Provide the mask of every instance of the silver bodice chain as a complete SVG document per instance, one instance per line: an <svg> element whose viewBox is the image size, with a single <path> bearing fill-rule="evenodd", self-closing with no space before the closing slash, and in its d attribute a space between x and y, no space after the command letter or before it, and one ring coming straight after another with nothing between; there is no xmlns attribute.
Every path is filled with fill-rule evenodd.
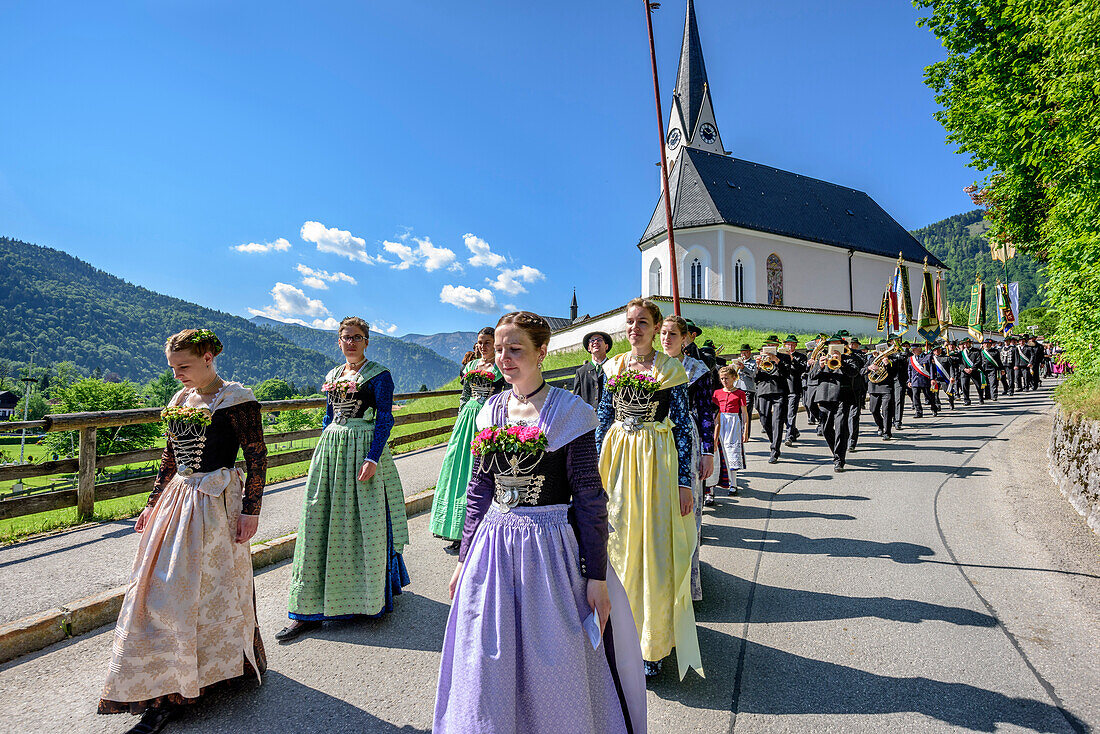
<svg viewBox="0 0 1100 734"><path fill-rule="evenodd" d="M169 438L172 442L174 455L177 466L177 472L180 476L187 477L192 475L201 462L202 455L206 442L206 431L208 426L192 422L178 421L168 421L166 431Z"/></svg>
<svg viewBox="0 0 1100 734"><path fill-rule="evenodd" d="M654 394L647 394L629 387L624 387L614 393L612 400L616 420L621 422L623 427L629 434L641 429L643 423L655 421L659 406Z"/></svg>
<svg viewBox="0 0 1100 734"><path fill-rule="evenodd" d="M359 395L357 391L343 398L338 398L330 393L329 399L333 414L332 422L338 425L345 425L348 419L357 414L363 401L355 396Z"/></svg>

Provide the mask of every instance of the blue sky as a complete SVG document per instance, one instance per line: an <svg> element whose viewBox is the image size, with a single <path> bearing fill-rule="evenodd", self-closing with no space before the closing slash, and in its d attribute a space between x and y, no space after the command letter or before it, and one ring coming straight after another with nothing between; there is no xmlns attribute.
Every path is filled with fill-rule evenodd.
<svg viewBox="0 0 1100 734"><path fill-rule="evenodd" d="M575 286L582 313L604 311L636 294L639 281L636 243L656 203L658 146L642 3L625 0L534 2L420 0L414 3L169 0L103 3L0 0L5 51L0 78L0 234L63 250L136 284L240 315L258 312L320 324L355 313L391 333L450 331L484 326L510 305L563 317ZM972 208L962 188L977 177L946 143L922 69L944 53L907 1L880 0L842 2L695 0L706 63L722 140L735 156L865 190L909 230ZM685 0L667 0L653 16L666 119L682 34Z"/></svg>

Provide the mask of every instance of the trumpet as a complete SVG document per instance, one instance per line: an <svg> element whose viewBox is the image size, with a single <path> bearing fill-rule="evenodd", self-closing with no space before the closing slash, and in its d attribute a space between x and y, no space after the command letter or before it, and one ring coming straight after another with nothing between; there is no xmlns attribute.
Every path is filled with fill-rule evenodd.
<svg viewBox="0 0 1100 734"><path fill-rule="evenodd" d="M886 380L889 375L889 357L901 350L897 343L891 343L888 347L876 356L869 366L867 372L867 379L872 382L878 384Z"/></svg>
<svg viewBox="0 0 1100 734"><path fill-rule="evenodd" d="M829 369L834 371L841 368L842 362L842 354L838 352L830 352L826 359L826 367Z"/></svg>
<svg viewBox="0 0 1100 734"><path fill-rule="evenodd" d="M763 353L760 357L758 363L758 369L768 374L774 374L779 365L779 360L776 355L768 353Z"/></svg>

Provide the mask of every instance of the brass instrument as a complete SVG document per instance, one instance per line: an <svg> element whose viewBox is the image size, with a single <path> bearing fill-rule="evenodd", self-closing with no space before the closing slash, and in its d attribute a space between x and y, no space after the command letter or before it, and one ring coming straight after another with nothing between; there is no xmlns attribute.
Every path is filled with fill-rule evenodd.
<svg viewBox="0 0 1100 734"><path fill-rule="evenodd" d="M827 340L823 339L820 339L815 342L812 341L806 344L809 349L810 344L814 344L812 351L808 358L808 364L815 364L821 355L827 347Z"/></svg>
<svg viewBox="0 0 1100 734"><path fill-rule="evenodd" d="M826 359L826 368L834 371L840 369L842 362L842 354L839 352L830 352Z"/></svg>
<svg viewBox="0 0 1100 734"><path fill-rule="evenodd" d="M779 360L776 355L768 353L763 353L758 360L758 369L768 374L774 374L779 365Z"/></svg>
<svg viewBox="0 0 1100 734"><path fill-rule="evenodd" d="M889 377L889 357L901 350L897 343L891 343L886 349L878 353L869 366L867 377L869 381L877 384L883 382Z"/></svg>

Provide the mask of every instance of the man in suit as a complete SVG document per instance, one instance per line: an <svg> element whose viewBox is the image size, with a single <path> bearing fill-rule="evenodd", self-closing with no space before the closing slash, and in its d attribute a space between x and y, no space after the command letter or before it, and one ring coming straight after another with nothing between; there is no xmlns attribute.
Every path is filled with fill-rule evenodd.
<svg viewBox="0 0 1100 734"><path fill-rule="evenodd" d="M975 385L979 402L984 404L984 396L982 386L983 374L979 366L980 362L978 352L972 348L972 343L968 337L961 340L959 355L961 368L959 376L960 390L965 406L971 405L970 391L972 382Z"/></svg>
<svg viewBox="0 0 1100 734"><path fill-rule="evenodd" d="M981 365L987 377L985 397L996 402L998 398L998 382L1000 375L1004 371L1004 366L1001 361L999 352L991 338L986 338L980 351Z"/></svg>
<svg viewBox="0 0 1100 734"><path fill-rule="evenodd" d="M756 408L760 418L761 425L770 443L770 452L768 462L774 464L779 460L784 427L787 416L787 401L789 394L789 356L778 352L779 344L777 335L770 335L764 342L755 378L756 396ZM762 365L766 352L774 352L774 366L771 370L765 369Z"/></svg>
<svg viewBox="0 0 1100 734"><path fill-rule="evenodd" d="M869 398L869 409L877 427L877 433L882 439L887 441L892 440L892 432L894 420L894 390L896 382L896 363L887 356L887 376L880 382L867 381L867 387ZM868 359L863 371L865 376L871 366L873 359ZM887 344L883 342L879 351L885 351Z"/></svg>
<svg viewBox="0 0 1100 734"><path fill-rule="evenodd" d="M951 353L951 344L946 342L936 342L932 351L932 376L939 385L939 391L934 393L937 413L942 407L942 396L946 396L950 409L954 408L956 380L955 375L955 365Z"/></svg>
<svg viewBox="0 0 1100 734"><path fill-rule="evenodd" d="M907 382L912 400L915 418L919 419L923 418L922 396L925 398L934 416L938 415L938 408L932 396L932 364L931 355L924 353L924 347L918 342L913 345L909 361Z"/></svg>
<svg viewBox="0 0 1100 734"><path fill-rule="evenodd" d="M810 376L810 366L807 354L807 367L803 379L803 389L802 396L807 415L807 421L809 425L817 426L817 435L822 435L822 427L819 422L811 401L812 393L816 385L816 379ZM820 332L812 343L811 352L823 340L827 340L828 335Z"/></svg>
<svg viewBox="0 0 1100 734"><path fill-rule="evenodd" d="M1001 383L1003 394L1008 395L1013 395L1015 391L1015 375L1016 359L1015 338L1010 336L1003 342L999 351L1001 362L1004 368L1001 374Z"/></svg>
<svg viewBox="0 0 1100 734"><path fill-rule="evenodd" d="M716 365L715 354L704 352L696 343L696 338L702 334L702 330L691 320L685 320L687 325L687 333L686 342L682 350L685 354L701 361L707 366L708 370L716 370ZM717 381L717 377L715 374L715 384L719 384Z"/></svg>
<svg viewBox="0 0 1100 734"><path fill-rule="evenodd" d="M578 368L573 382L573 392L594 408L598 406L603 393L605 382L605 376L603 366L607 359L607 352L612 348L612 341L610 335L605 332L597 331L585 335L582 342L592 357Z"/></svg>
<svg viewBox="0 0 1100 734"><path fill-rule="evenodd" d="M1029 338L1029 386L1031 390L1038 390L1040 385L1040 377L1042 365L1045 358L1045 348L1039 343L1037 338L1033 336Z"/></svg>
<svg viewBox="0 0 1100 734"><path fill-rule="evenodd" d="M864 371L868 358L867 354L863 349L860 340L856 337L850 337L849 342L850 352L849 356L856 371L852 378L853 394L852 402L848 407L849 451L855 451L859 436L861 415L868 389L868 383Z"/></svg>
<svg viewBox="0 0 1100 734"><path fill-rule="evenodd" d="M1023 392L1028 390L1030 386L1029 372L1030 366L1030 358L1031 350L1027 345L1025 337L1020 337L1016 342L1016 373L1015 377L1016 381L1015 391Z"/></svg>
<svg viewBox="0 0 1100 734"><path fill-rule="evenodd" d="M788 380L789 395L787 403L786 420L787 437L785 445L792 447L801 434L796 425L799 405L802 401L804 380L808 367L806 354L797 350L798 342L796 335L787 335L783 345L783 353L789 357Z"/></svg>
<svg viewBox="0 0 1100 734"><path fill-rule="evenodd" d="M810 366L810 375L816 378L816 383L811 400L816 409L819 421L822 423L824 436L833 456L834 472L842 472L845 468L845 458L849 443L849 434L847 411L854 399L852 381L856 373L854 361L849 355L841 358L841 366L834 370L827 366L829 352L822 353L816 363ZM844 337L837 334L829 338L828 343L833 350L842 350L845 343Z"/></svg>
<svg viewBox="0 0 1100 734"><path fill-rule="evenodd" d="M905 397L908 390L906 385L908 373L907 368L907 362L909 355L909 343L900 341L900 337L895 337L896 342L899 346L901 351L893 357L897 367L895 373L894 400L894 430L902 430Z"/></svg>

